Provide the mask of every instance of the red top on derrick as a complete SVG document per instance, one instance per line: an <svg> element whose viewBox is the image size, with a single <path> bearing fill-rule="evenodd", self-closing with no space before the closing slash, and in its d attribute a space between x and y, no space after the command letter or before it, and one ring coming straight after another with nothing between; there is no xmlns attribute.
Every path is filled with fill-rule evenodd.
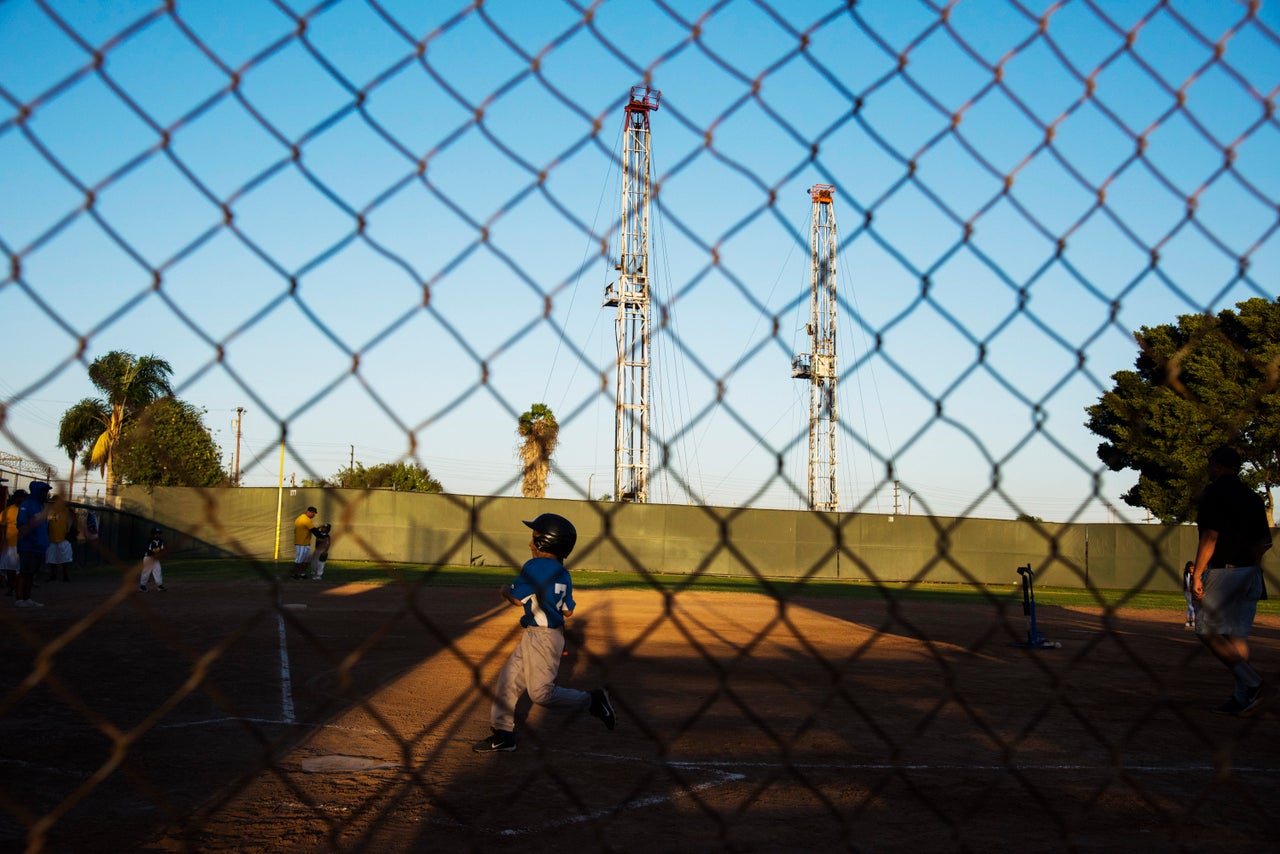
<svg viewBox="0 0 1280 854"><path fill-rule="evenodd" d="M810 189L811 200L818 203L832 203L835 189L834 185L828 184L815 184Z"/></svg>
<svg viewBox="0 0 1280 854"><path fill-rule="evenodd" d="M656 111L659 107L661 92L646 85L636 85L631 88L629 104L626 108L627 112L640 111Z"/></svg>

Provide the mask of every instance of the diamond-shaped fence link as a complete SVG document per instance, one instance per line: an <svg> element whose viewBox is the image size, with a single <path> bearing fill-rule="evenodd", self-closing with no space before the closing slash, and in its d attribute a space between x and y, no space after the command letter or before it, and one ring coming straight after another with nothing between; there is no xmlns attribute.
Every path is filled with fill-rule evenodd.
<svg viewBox="0 0 1280 854"><path fill-rule="evenodd" d="M1143 596L1180 591L1196 528L1156 524L1117 502L1127 484L1099 462L1085 412L1137 358L1134 330L1275 299L1280 270L1280 11L1264 2L598 0L424 3L378 0L92 3L4 0L0 4L0 311L10 335L0 374L7 488L44 478L71 497L78 523L69 582L42 566L39 608L4 609L0 837L15 850L431 850L446 846L628 849L1230 849L1269 844L1279 756L1265 716L1241 721L1202 714L1198 703L1230 680L1173 613L1133 609ZM175 397L234 422L234 460L219 487L113 486L59 433L95 359L111 350L167 360ZM477 758L499 670L521 633L481 575L525 561L528 519L547 510L574 518L577 612L560 665L561 685L611 686L619 725L517 708L519 750ZM353 563L313 586L291 580L293 519L310 503L335 527L333 560ZM539 401L553 409L560 429L542 499L522 498L517 423ZM651 311L641 352L616 312L629 228L641 227ZM378 463L417 465L440 480L440 494L342 488L340 474ZM636 401L645 406L647 501L628 503L615 442ZM624 116L635 85L652 98L649 174L626 186ZM810 223L812 186L831 186L836 263L822 267ZM172 591L138 590L152 526L167 536ZM1026 565L1047 584L1080 590L1081 604L1039 614ZM1273 672L1278 622L1264 604L1253 643L1260 670ZM819 314L837 330L838 361L819 358ZM1275 365L1263 397L1217 404L1243 411L1273 406ZM816 467L836 510L811 512ZM643 186L642 225L619 214ZM834 302L810 315L821 286L834 281Z"/></svg>

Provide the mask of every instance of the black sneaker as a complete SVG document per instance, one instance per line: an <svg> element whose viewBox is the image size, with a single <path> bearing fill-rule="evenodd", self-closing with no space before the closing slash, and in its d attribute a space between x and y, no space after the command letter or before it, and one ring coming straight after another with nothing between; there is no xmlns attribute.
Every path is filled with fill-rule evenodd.
<svg viewBox="0 0 1280 854"><path fill-rule="evenodd" d="M1213 709L1213 713L1230 716L1239 716L1245 707L1242 703L1232 696L1223 704Z"/></svg>
<svg viewBox="0 0 1280 854"><path fill-rule="evenodd" d="M487 752L511 752L517 749L516 740L512 732L501 732L495 730L490 736L474 744L472 748L474 752L482 753Z"/></svg>
<svg viewBox="0 0 1280 854"><path fill-rule="evenodd" d="M149 589L145 586L140 586L139 591L145 593Z"/></svg>
<svg viewBox="0 0 1280 854"><path fill-rule="evenodd" d="M1272 697L1266 683L1262 683L1248 691L1246 700L1237 715L1241 717L1249 717L1262 710Z"/></svg>
<svg viewBox="0 0 1280 854"><path fill-rule="evenodd" d="M166 592L167 588L163 585L159 585L156 589L161 592Z"/></svg>
<svg viewBox="0 0 1280 854"><path fill-rule="evenodd" d="M603 721L607 729L613 730L616 722L616 716L607 691L602 688L590 692L591 700L589 711L592 716L599 718Z"/></svg>

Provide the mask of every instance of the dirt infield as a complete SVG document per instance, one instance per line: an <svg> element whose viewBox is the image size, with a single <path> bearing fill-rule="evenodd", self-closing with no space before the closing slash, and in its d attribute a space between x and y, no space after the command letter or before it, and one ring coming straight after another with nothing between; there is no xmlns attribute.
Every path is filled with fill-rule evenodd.
<svg viewBox="0 0 1280 854"><path fill-rule="evenodd" d="M201 852L512 850L761 851L835 849L882 851L1172 850L1235 851L1275 847L1272 814L1280 791L1277 708L1245 721L1209 713L1229 690L1225 671L1201 650L1177 613L1039 607L1040 629L1064 648L1033 652L1010 644L1027 636L1020 608L803 599L785 605L746 594L692 593L665 600L656 593L578 590L579 609L561 683L582 688L608 682L618 707L618 727L610 733L596 719L527 710L516 753L478 756L469 747L487 732L489 686L515 639L515 610L500 608L495 590L293 583L276 592L264 583L187 582L174 578L167 593L122 592L106 578L44 586L42 610L2 609L6 638L0 762L0 846L8 850ZM1264 616L1254 636L1254 660L1271 676L1280 661L1280 617Z"/></svg>

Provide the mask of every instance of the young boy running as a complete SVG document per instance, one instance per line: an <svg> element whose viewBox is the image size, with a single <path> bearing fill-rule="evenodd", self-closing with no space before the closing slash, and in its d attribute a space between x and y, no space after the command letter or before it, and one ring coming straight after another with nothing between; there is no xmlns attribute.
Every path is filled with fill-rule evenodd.
<svg viewBox="0 0 1280 854"><path fill-rule="evenodd" d="M499 674L491 711L492 734L474 745L475 752L514 751L516 747L514 710L521 694L527 692L533 703L562 711L587 710L593 716L601 719L609 730L614 729L616 718L608 693L602 688L588 692L556 686L555 682L564 647L564 621L575 609L570 575L563 563L576 544L576 529L566 518L548 513L523 523L533 531L530 547L533 558L524 564L518 577L499 591L504 600L523 609L521 639Z"/></svg>

